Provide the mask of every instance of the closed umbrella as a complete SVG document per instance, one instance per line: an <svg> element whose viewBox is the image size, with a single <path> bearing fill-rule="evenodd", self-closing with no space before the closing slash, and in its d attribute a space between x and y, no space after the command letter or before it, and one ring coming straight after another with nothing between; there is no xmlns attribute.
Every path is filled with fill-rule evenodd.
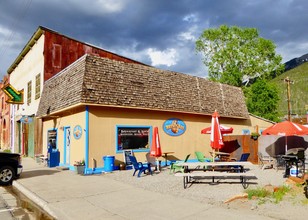
<svg viewBox="0 0 308 220"><path fill-rule="evenodd" d="M308 135L308 128L304 126L303 125L288 121L282 121L284 122L277 123L264 130L262 133L262 135L274 135L285 136L285 151L286 153L288 149L287 142L287 138L288 136L301 135Z"/></svg>
<svg viewBox="0 0 308 220"><path fill-rule="evenodd" d="M150 154L151 156L156 157L157 167L158 171L159 170L159 166L158 157L161 157L162 155L161 145L160 142L158 130L158 127L154 127L152 142L152 144Z"/></svg>
<svg viewBox="0 0 308 220"><path fill-rule="evenodd" d="M212 116L211 127L210 145L212 147L213 151L213 162L215 158L215 151L221 149L223 146L224 145L222 140L222 136L219 124L219 119L218 121L219 115L217 111L215 111Z"/></svg>

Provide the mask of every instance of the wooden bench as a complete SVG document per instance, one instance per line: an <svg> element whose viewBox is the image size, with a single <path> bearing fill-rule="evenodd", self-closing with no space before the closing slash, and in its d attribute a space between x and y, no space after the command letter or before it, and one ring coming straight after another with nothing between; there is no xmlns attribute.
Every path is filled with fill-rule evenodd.
<svg viewBox="0 0 308 220"><path fill-rule="evenodd" d="M199 177L201 177L204 179L208 178L212 179L212 183L214 183L215 178L224 179L240 179L240 183L241 183L244 189L246 189L247 188L249 184L247 181L249 179L257 179L257 177L252 173L251 172L243 173L235 172L237 173L210 171L191 171L193 172L183 173L176 173L175 176L183 177L184 190L185 188L186 190L188 183L192 183L191 184L194 182L193 180Z"/></svg>
<svg viewBox="0 0 308 220"><path fill-rule="evenodd" d="M245 171L243 167L221 167L215 166L217 167L209 167L211 166L204 168L196 167L198 168L187 168L186 167L185 172L204 171L217 171L224 172L222 171L226 172L235 173L233 172L239 173L243 173Z"/></svg>

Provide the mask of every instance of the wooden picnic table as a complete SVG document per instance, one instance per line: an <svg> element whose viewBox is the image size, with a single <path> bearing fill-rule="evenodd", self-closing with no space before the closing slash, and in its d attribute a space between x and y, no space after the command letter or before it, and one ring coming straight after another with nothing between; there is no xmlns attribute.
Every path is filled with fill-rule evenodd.
<svg viewBox="0 0 308 220"><path fill-rule="evenodd" d="M242 185L245 189L248 187L247 179L256 179L256 176L250 172L246 172L251 165L252 167L252 162L184 162L177 165L181 166L181 164L184 168L184 173L176 173L175 176L183 177L184 189L188 188L187 187L188 183L193 183L194 179L202 177L203 178L208 178L212 179L212 183L214 183L215 178L226 179L232 179L239 178Z"/></svg>
<svg viewBox="0 0 308 220"><path fill-rule="evenodd" d="M165 156L163 156L165 159L165 166L169 165L167 164L168 160L167 161L168 157L168 154L173 154L176 152L168 151L170 152L165 152L161 153Z"/></svg>
<svg viewBox="0 0 308 220"><path fill-rule="evenodd" d="M217 152L212 151L208 152L212 155L210 156L214 156L214 155L218 157L220 159L218 160L224 161L228 161L230 159L230 155L232 154L229 153L217 151Z"/></svg>

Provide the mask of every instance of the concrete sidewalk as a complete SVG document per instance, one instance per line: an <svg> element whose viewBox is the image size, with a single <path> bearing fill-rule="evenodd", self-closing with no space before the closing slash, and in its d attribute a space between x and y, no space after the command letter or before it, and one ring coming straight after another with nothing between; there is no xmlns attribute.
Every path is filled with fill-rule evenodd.
<svg viewBox="0 0 308 220"><path fill-rule="evenodd" d="M100 175L92 175L82 176L68 170L58 170L54 168L49 168L36 163L34 159L30 158L23 158L23 163L24 169L20 179L13 182L13 186L51 215L60 220L75 219L141 219L205 219L210 217L212 219L234 219L238 220L243 219L273 219L238 210L228 209L177 197L144 190L139 188L106 178L106 175L112 175L112 173L108 173Z"/></svg>

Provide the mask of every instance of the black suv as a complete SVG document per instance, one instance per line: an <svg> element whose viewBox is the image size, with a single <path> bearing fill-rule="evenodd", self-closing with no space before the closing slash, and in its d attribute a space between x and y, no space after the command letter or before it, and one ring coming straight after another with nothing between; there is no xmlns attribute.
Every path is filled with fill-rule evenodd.
<svg viewBox="0 0 308 220"><path fill-rule="evenodd" d="M19 177L22 171L21 159L21 155L16 153L12 153L0 152L0 185L8 185L12 183L13 179L15 179Z"/></svg>

